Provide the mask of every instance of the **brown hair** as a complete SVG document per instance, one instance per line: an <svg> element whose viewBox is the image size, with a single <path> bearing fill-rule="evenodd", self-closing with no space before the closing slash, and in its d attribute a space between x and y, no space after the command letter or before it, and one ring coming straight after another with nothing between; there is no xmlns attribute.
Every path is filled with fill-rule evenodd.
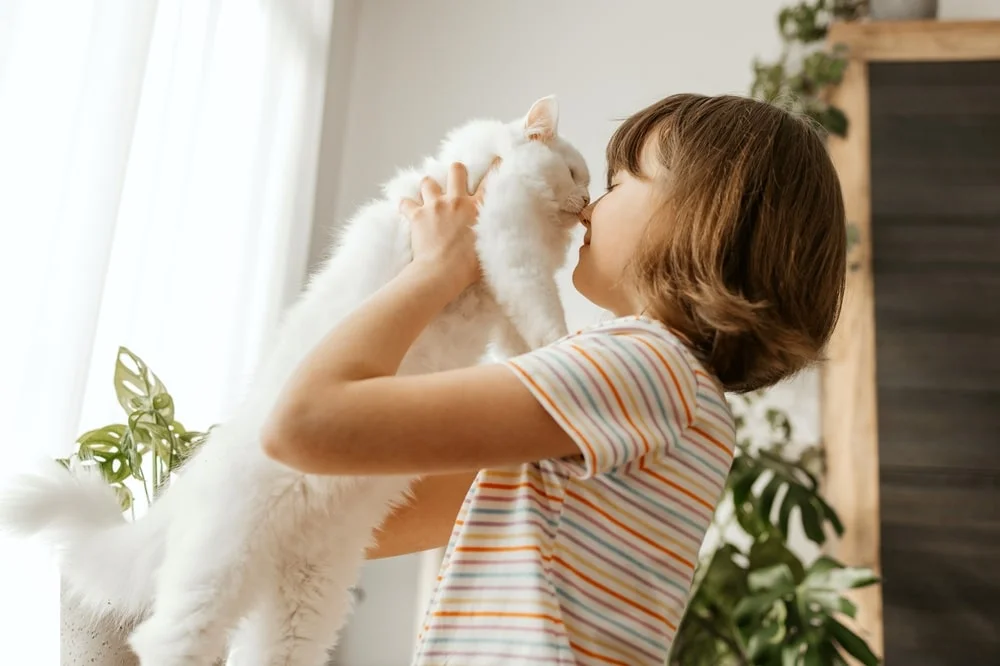
<svg viewBox="0 0 1000 666"><path fill-rule="evenodd" d="M667 194L647 228L628 276L647 313L687 338L727 390L744 392L772 385L818 359L836 324L843 297L846 266L846 219L839 181L820 134L805 120L768 104L740 96L673 95L634 114L619 127L607 147L608 179L623 169L638 178L669 178ZM643 149L653 149L664 168L656 174L642 173Z"/></svg>

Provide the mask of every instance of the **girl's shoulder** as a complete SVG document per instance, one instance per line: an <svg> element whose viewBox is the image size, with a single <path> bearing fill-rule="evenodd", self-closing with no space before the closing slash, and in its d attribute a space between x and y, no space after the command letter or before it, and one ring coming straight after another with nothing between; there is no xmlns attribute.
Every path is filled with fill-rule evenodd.
<svg viewBox="0 0 1000 666"><path fill-rule="evenodd" d="M716 397L724 397L725 391L721 384L700 357L684 339L658 320L640 315L632 315L603 321L571 333L560 341L569 343L607 336L625 336L641 339L646 346L650 346L664 350L664 355L656 355L657 359L678 369L689 375L695 384L701 386Z"/></svg>
<svg viewBox="0 0 1000 666"><path fill-rule="evenodd" d="M575 333L558 342L507 361L524 384L578 445L583 455L578 478L589 478L622 466L626 462L658 451L662 453L676 450L707 420L712 422L711 429L726 440L730 439L731 414L720 385L705 369L681 338L661 323L644 317L631 316L603 322ZM722 456L720 464L727 466L731 461ZM722 441L722 448L732 450Z"/></svg>
<svg viewBox="0 0 1000 666"><path fill-rule="evenodd" d="M675 333L660 321L640 315L632 315L603 321L576 331L568 335L564 340L592 336L611 335L615 336L628 335L642 336L670 346L681 352L688 361L693 363L700 368L702 364L689 346Z"/></svg>

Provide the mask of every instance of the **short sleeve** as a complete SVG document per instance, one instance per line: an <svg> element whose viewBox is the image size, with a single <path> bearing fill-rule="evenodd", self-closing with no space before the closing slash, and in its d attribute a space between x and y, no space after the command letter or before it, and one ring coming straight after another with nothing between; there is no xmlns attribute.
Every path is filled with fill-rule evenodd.
<svg viewBox="0 0 1000 666"><path fill-rule="evenodd" d="M507 361L508 365L546 410L580 448L582 462L564 461L574 476L587 478L609 472L648 455L668 453L679 442L693 422L697 384L690 356L669 333L630 329L625 331L597 330L569 337L549 346Z"/></svg>

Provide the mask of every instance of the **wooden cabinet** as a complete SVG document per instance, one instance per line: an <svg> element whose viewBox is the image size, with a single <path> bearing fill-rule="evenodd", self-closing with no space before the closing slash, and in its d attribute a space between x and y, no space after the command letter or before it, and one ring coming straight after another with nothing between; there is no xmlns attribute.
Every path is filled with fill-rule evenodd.
<svg viewBox="0 0 1000 666"><path fill-rule="evenodd" d="M861 242L853 248L846 303L823 372L823 430L828 459L827 494L844 519L846 534L834 554L847 563L875 567L883 577L883 586L860 594L860 625L891 666L1000 665L1000 251L1000 22L871 23L835 26L830 41L849 46L851 60L845 79L834 95L851 122L847 139L831 139L830 149L842 180L849 218L859 229Z"/></svg>

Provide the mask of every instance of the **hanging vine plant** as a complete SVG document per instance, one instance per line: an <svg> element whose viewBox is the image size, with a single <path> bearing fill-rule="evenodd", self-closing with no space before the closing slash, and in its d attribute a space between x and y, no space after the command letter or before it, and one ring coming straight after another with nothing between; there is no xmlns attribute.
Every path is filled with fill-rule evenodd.
<svg viewBox="0 0 1000 666"><path fill-rule="evenodd" d="M750 91L751 96L785 108L810 118L827 133L840 137L846 137L850 121L843 110L830 102L830 91L843 80L848 62L846 48L841 45L827 46L827 38L832 22L858 21L868 15L868 0L807 0L783 8L778 15L777 23L782 42L781 54L777 60L768 63L755 58L752 65L754 75ZM856 224L849 222L847 230L847 249L849 257L853 257L852 251L861 241L860 232ZM861 268L857 258L850 258L848 267L852 272Z"/></svg>
<svg viewBox="0 0 1000 666"><path fill-rule="evenodd" d="M836 21L855 21L867 15L868 0L808 0L784 7L779 13L777 23L782 42L782 50L778 59L772 62L753 61L754 78L750 90L752 96L778 105L809 117L831 134L842 137L847 135L849 121L844 112L829 101L829 89L842 81L847 65L846 50L841 46L826 47L826 40L831 24Z"/></svg>

